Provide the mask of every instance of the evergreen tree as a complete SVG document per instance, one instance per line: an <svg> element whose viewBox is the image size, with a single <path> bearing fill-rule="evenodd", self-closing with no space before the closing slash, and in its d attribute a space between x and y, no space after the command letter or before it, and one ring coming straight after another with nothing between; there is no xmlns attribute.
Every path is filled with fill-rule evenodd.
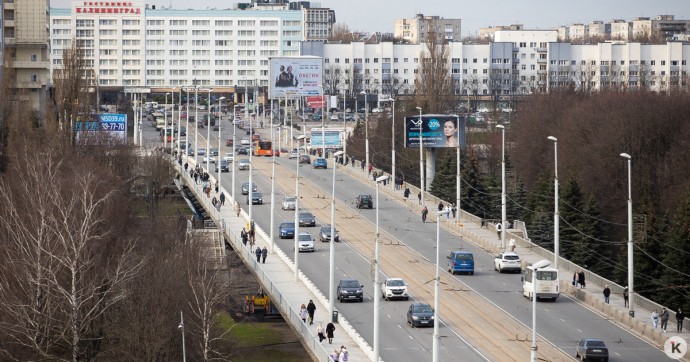
<svg viewBox="0 0 690 362"><path fill-rule="evenodd" d="M663 286L660 281L661 269L658 262L664 259L668 251L662 247L660 240L663 240L668 232L668 220L666 216L657 218L652 204L648 201L642 204L641 211L645 216L645 234L640 239L636 238L634 253L635 285L635 292L640 294L648 298L655 299L658 292Z"/></svg>
<svg viewBox="0 0 690 362"><path fill-rule="evenodd" d="M588 269L593 272L606 277L612 275L610 258L611 253L606 250L611 250L611 246L616 244L610 241L604 239L608 236L607 229L601 219L601 212L598 203L594 197L590 197L584 205L581 217L577 218L573 225L579 232L573 235L572 252L572 257L571 261Z"/></svg>
<svg viewBox="0 0 690 362"><path fill-rule="evenodd" d="M661 303L674 309L681 307L686 310L690 305L690 301L688 277L690 274L690 263L687 262L690 252L690 244L687 243L690 238L690 193L688 193L675 212L667 238L669 249L663 260L661 281L668 286L660 290L658 294L660 298Z"/></svg>
<svg viewBox="0 0 690 362"><path fill-rule="evenodd" d="M461 173L462 183L461 194L462 200L461 207L472 214L482 218L488 218L488 213L487 191L483 184L478 158L474 150L470 148L466 154L466 158L462 159Z"/></svg>
<svg viewBox="0 0 690 362"><path fill-rule="evenodd" d="M525 217L529 238L536 244L541 245L548 245L552 251L553 237L553 185L550 180L550 176L546 173L542 173L534 186L532 191L527 200L527 207L528 211Z"/></svg>
<svg viewBox="0 0 690 362"><path fill-rule="evenodd" d="M431 193L444 200L447 200L453 202L456 198L456 164L454 154L452 158L447 155L439 156L435 176L431 184Z"/></svg>
<svg viewBox="0 0 690 362"><path fill-rule="evenodd" d="M559 212L560 216L559 225L559 236L560 254L561 256L579 264L574 257L576 240L582 240L581 236L582 228L588 221L584 212L584 208L583 195L580 187L575 178L574 173L569 173L562 188L559 192Z"/></svg>

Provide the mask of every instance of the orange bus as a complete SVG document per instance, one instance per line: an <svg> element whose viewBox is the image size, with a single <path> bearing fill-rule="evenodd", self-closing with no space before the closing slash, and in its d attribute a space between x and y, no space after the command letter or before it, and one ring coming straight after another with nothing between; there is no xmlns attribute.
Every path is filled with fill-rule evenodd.
<svg viewBox="0 0 690 362"><path fill-rule="evenodd" d="M272 141L268 140L259 140L261 141L254 142L254 156L265 156L269 157L273 156L272 143Z"/></svg>

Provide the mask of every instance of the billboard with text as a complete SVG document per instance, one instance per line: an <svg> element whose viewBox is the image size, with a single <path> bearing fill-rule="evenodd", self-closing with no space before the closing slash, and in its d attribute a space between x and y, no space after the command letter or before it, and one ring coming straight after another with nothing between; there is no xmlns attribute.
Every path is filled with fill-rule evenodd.
<svg viewBox="0 0 690 362"><path fill-rule="evenodd" d="M330 129L326 128L322 133L322 128L311 128L310 146L313 148L321 148L325 145L325 149L337 149L342 148L341 137L342 129Z"/></svg>
<svg viewBox="0 0 690 362"><path fill-rule="evenodd" d="M124 144L127 140L127 118L126 114L111 114L103 113L98 115L98 121L75 122L75 136L77 141L89 144L106 144L119 143Z"/></svg>
<svg viewBox="0 0 690 362"><path fill-rule="evenodd" d="M322 58L318 57L271 57L269 64L269 96L271 99L284 98L287 94L289 98L294 98L302 96L316 96L321 94L322 76Z"/></svg>
<svg viewBox="0 0 690 362"><path fill-rule="evenodd" d="M409 116L405 118L405 146L409 148L419 148L420 134L421 133L422 146L426 148L465 147L465 117L460 117L456 115L423 115L421 116Z"/></svg>

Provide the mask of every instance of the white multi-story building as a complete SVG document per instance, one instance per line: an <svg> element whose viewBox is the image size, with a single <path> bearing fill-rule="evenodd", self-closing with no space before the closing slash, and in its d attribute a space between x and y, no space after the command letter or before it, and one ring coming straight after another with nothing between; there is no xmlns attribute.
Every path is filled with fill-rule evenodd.
<svg viewBox="0 0 690 362"><path fill-rule="evenodd" d="M413 19L396 19L394 27L394 37L403 39L413 44L425 43L428 33L433 32L437 33L437 38L439 42L443 40L449 42L457 42L461 41L461 19L447 19L437 16L426 16L422 14L417 14Z"/></svg>

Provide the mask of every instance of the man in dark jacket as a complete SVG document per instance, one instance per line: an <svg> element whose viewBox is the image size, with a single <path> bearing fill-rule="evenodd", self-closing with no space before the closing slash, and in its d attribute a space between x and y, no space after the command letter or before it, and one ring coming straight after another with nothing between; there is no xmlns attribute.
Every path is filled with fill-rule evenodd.
<svg viewBox="0 0 690 362"><path fill-rule="evenodd" d="M608 285L605 285L605 287L603 290L603 294L605 299L605 303L608 304L609 304L609 299L611 292L610 287L609 289Z"/></svg>
<svg viewBox="0 0 690 362"><path fill-rule="evenodd" d="M315 309L316 311L316 307L312 300L310 300L307 306L307 309L309 317L309 324L311 325L313 324Z"/></svg>

